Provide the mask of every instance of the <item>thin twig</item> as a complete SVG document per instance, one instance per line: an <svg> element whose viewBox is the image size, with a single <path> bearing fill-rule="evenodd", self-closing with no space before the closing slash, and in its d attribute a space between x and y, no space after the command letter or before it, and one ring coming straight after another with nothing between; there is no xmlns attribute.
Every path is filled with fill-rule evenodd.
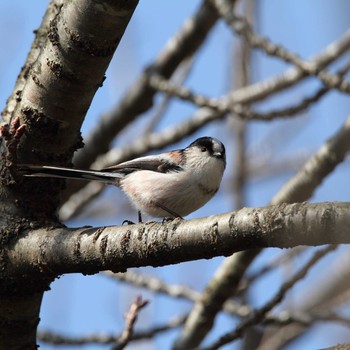
<svg viewBox="0 0 350 350"><path fill-rule="evenodd" d="M143 134L146 135L154 131L155 127L159 122L164 115L172 99L173 95L166 94L163 99L158 105L154 114L150 119L149 123L146 126ZM184 60L176 71L171 79L174 83L180 85L186 80L190 73L193 67L193 64L195 60L192 55Z"/></svg>
<svg viewBox="0 0 350 350"><path fill-rule="evenodd" d="M116 343L117 343L113 348L113 350L120 350L124 349L127 344L129 343L132 338L134 331L134 325L138 317L140 310L148 304L148 300L144 300L139 296L138 296L131 305L129 310L125 315L125 327L123 332L119 339L118 339Z"/></svg>
<svg viewBox="0 0 350 350"><path fill-rule="evenodd" d="M334 88L346 93L350 93L350 84L342 79L337 75L332 74L320 69L315 65L310 62L304 61L296 54L290 52L280 45L277 45L271 42L266 38L259 36L255 34L250 24L244 17L238 16L233 12L227 0L212 0L212 2L221 16L236 33L243 36L249 43L252 47L261 49L267 54L271 56L280 58L284 61L294 65L306 75L313 75L319 78L324 84L330 88Z"/></svg>
<svg viewBox="0 0 350 350"><path fill-rule="evenodd" d="M110 271L104 272L104 276L105 275L116 280L126 282L138 287L145 288L154 292L164 294L176 298L182 298L188 300L195 301L200 295L200 293L188 287L181 285L171 285L166 283L160 279L154 276L140 274L129 269L126 273L114 273Z"/></svg>
<svg viewBox="0 0 350 350"><path fill-rule="evenodd" d="M317 102L329 92L333 88L327 85L322 86L311 95L292 105L262 113L255 111L247 105L239 103L232 102L230 94L220 98L212 98L201 95L185 87L177 85L157 74L151 74L149 80L149 84L155 89L164 93L195 104L199 107L211 108L220 114L225 113L233 113L246 120L255 120L268 121L279 118L285 118L294 116L309 108L309 107ZM340 70L335 74L339 79L343 78L350 68L350 63L348 63Z"/></svg>
<svg viewBox="0 0 350 350"><path fill-rule="evenodd" d="M80 337L69 337L48 331L39 331L37 335L38 339L42 342L49 343L55 345L74 345L78 346L88 344L90 345L95 344L115 344L121 336L110 335L94 334L89 335ZM141 340L152 339L156 335L163 332L176 328L180 326L184 323L187 316L180 316L161 325L152 327L150 329L142 331L135 331L130 339L133 341L137 341Z"/></svg>

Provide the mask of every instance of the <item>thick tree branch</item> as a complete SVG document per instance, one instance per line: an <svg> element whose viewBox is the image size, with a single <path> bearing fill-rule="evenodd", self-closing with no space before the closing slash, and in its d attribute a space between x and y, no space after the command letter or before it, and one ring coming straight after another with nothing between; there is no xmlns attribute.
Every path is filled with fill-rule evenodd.
<svg viewBox="0 0 350 350"><path fill-rule="evenodd" d="M74 1L53 1L40 27L30 55L18 80L13 95L9 100L4 116L9 125L19 117L22 125L26 123L25 134L20 140L15 157L21 163L48 163L52 162L66 164L70 163L75 150L81 146L80 127L96 91L102 84L107 67L118 45L137 4L137 0L124 1L108 0L101 1L78 0ZM35 265L43 271L34 278L23 271L14 276L7 268L8 264L5 251L14 243L26 227L57 226L55 213L62 184L46 181L28 183L20 179L13 179L16 175L7 164L6 151L2 143L0 171L1 175L0 194L1 199L0 212L0 300L0 347L6 349L36 349L36 332L42 295L56 275L39 263Z"/></svg>
<svg viewBox="0 0 350 350"><path fill-rule="evenodd" d="M162 266L197 259L206 259L253 248L272 247L286 248L301 245L309 245L314 246L332 243L350 243L350 219L348 214L350 207L350 203L322 203L318 204L298 203L256 208L245 208L236 212L185 221L177 220L167 223L154 223L115 227L86 228L72 229L63 228L34 230L21 236L6 253L8 272L14 274L60 274L73 272L92 273L108 269L116 272L125 271L128 267L153 266Z"/></svg>
<svg viewBox="0 0 350 350"><path fill-rule="evenodd" d="M80 141L80 130L81 124L96 92L104 80L104 74L115 51L137 4L137 0L129 1L104 1L103 6L97 1L78 0L73 2L65 2L59 9L55 17L51 21L46 40L36 60L31 66L28 73L26 82L14 108L14 115L20 116L22 123L28 124L28 133L30 137L26 142L30 152L22 152L23 161L49 161L43 157L47 153L54 154L64 163L71 161L72 153L78 148ZM50 142L46 141L50 135Z"/></svg>

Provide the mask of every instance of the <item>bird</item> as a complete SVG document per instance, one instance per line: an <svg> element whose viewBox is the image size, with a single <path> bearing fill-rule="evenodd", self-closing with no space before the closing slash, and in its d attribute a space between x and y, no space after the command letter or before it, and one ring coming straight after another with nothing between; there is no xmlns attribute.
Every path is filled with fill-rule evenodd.
<svg viewBox="0 0 350 350"><path fill-rule="evenodd" d="M139 222L142 222L142 213L155 218L183 218L201 207L209 201L219 189L226 165L226 155L224 143L213 137L205 136L197 139L186 147L159 154L140 157L100 170L85 170L55 166L41 165L20 165L19 168L23 176L36 177L46 177L98 181L119 187L137 209Z"/></svg>

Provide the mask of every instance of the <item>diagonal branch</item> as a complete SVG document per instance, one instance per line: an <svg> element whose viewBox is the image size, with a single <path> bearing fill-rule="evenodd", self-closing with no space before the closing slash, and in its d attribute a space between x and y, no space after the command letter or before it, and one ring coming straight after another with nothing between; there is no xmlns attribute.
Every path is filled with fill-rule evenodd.
<svg viewBox="0 0 350 350"><path fill-rule="evenodd" d="M198 94L183 86L176 85L158 74L155 73L150 75L149 82L150 86L160 91L178 98L195 104L199 107L205 107L210 108L218 112L218 117L224 113L230 113L232 112L247 120L261 120L268 121L276 118L289 117L296 115L318 101L331 90L331 86L325 85L320 88L310 96L306 97L299 102L284 108L273 110L269 112L261 113L255 112L246 105L239 103L232 103L229 95L218 98L212 98ZM347 73L350 68L348 63L340 70L335 74L340 79Z"/></svg>
<svg viewBox="0 0 350 350"><path fill-rule="evenodd" d="M239 325L235 330L226 334L212 344L206 347L202 348L202 350L213 350L218 349L222 346L235 340L242 336L242 335L247 328L259 322L264 318L266 314L282 301L288 291L299 281L306 276L309 271L317 262L331 251L335 249L337 246L331 245L320 250L316 252L302 268L289 279L284 283L281 286L275 296L270 299L264 306L257 310L244 320Z"/></svg>
<svg viewBox="0 0 350 350"><path fill-rule="evenodd" d="M301 202L310 198L317 187L322 183L326 176L330 174L344 159L350 148L350 117L348 117L343 126L338 130L336 134L324 143L314 156L311 157L304 165L282 188L273 198L271 201L272 204L276 204L284 202L288 202L288 203L297 201Z"/></svg>
<svg viewBox="0 0 350 350"><path fill-rule="evenodd" d="M285 71L283 73L240 89L233 92L231 96L233 102L246 104L259 101L274 94L282 91L296 84L304 78L305 78L305 74L297 67L293 66ZM314 66L316 70L321 70L339 58L350 49L350 30L347 30L342 36L327 46L323 51L312 57L308 60L309 64Z"/></svg>

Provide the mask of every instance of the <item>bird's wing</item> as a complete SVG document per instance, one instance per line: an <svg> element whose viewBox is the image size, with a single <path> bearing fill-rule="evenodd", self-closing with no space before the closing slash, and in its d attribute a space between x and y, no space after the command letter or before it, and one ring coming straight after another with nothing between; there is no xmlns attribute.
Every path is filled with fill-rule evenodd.
<svg viewBox="0 0 350 350"><path fill-rule="evenodd" d="M103 169L100 171L109 172L117 172L125 174L125 175L133 172L142 170L146 170L163 173L183 171L181 160L180 163L176 157L180 157L180 150L178 155L172 151L172 155L170 157L170 153L164 153L163 155L149 156L142 157L132 160L121 163L120 164Z"/></svg>

